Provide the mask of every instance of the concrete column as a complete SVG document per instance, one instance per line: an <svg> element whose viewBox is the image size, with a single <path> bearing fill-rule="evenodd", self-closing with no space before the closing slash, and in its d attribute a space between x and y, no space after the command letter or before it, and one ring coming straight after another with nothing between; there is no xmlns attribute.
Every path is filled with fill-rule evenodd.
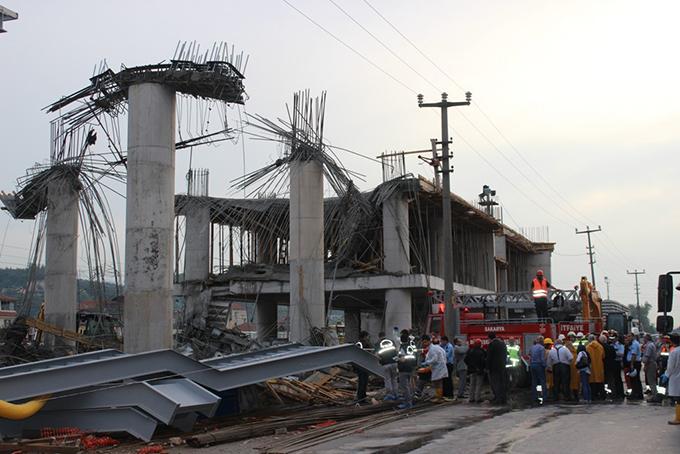
<svg viewBox="0 0 680 454"><path fill-rule="evenodd" d="M355 343L359 340L359 336L361 329L361 313L359 309L345 309L344 312L345 336L344 334L345 343Z"/></svg>
<svg viewBox="0 0 680 454"><path fill-rule="evenodd" d="M494 260L499 259L501 263L496 263L496 292L504 292L508 291L507 254L506 236L502 233L494 234Z"/></svg>
<svg viewBox="0 0 680 454"><path fill-rule="evenodd" d="M45 274L45 321L60 328L72 331L76 331L76 313L78 309L77 286L77 243L79 214L78 193L71 179L64 178L49 182L47 190L46 253L45 260L46 267ZM73 343L67 342L61 338L46 336L46 340L49 345L62 346L73 346Z"/></svg>
<svg viewBox="0 0 680 454"><path fill-rule="evenodd" d="M187 209L185 214L186 222L184 278L185 282L184 291L186 305L185 310L185 318L188 322L207 313L209 301L202 293L204 289L203 281L208 280L210 269L210 207L197 200L197 204Z"/></svg>
<svg viewBox="0 0 680 454"><path fill-rule="evenodd" d="M256 305L256 312L255 316L257 340L261 342L266 341L270 341L277 338L278 306L275 302L269 302L259 301Z"/></svg>
<svg viewBox="0 0 680 454"><path fill-rule="evenodd" d="M189 208L186 213L185 257L184 278L187 281L201 281L205 280L209 277L210 267L210 207L199 202L196 206Z"/></svg>
<svg viewBox="0 0 680 454"><path fill-rule="evenodd" d="M485 246L485 252L483 256L486 263L486 273L487 277L486 282L486 288L494 293L497 289L497 277L496 272L495 249L495 233L485 234L484 242Z"/></svg>
<svg viewBox="0 0 680 454"><path fill-rule="evenodd" d="M124 340L125 352L134 353L160 349L172 348L172 327L173 305L172 289L173 275L175 132L175 92L161 84L144 83L131 86L128 91L128 168L126 210L125 276L126 280L124 308Z"/></svg>
<svg viewBox="0 0 680 454"><path fill-rule="evenodd" d="M399 330L412 328L412 300L410 290L400 289L390 289L385 291L385 322L384 329L385 333L392 333L393 328L397 327Z"/></svg>
<svg viewBox="0 0 680 454"><path fill-rule="evenodd" d="M323 180L322 165L316 161L306 161L304 162L293 162L290 167L290 239L289 252L290 274L290 308L289 317L290 323L289 338L292 343L309 339L311 327L325 327L324 256Z"/></svg>
<svg viewBox="0 0 680 454"><path fill-rule="evenodd" d="M551 260L552 250L544 250L528 255L527 264L527 272L525 281L529 283L535 278L536 270L543 269L546 278L551 283Z"/></svg>
<svg viewBox="0 0 680 454"><path fill-rule="evenodd" d="M276 238L272 238L271 233L258 229L255 234L257 250L256 253L256 262L259 264L272 264L276 263Z"/></svg>
<svg viewBox="0 0 680 454"><path fill-rule="evenodd" d="M383 238L384 260L384 270L388 272L397 273L410 274L409 218L408 215L408 200L401 194L397 193L384 202L383 207Z"/></svg>
<svg viewBox="0 0 680 454"><path fill-rule="evenodd" d="M394 273L410 274L410 253L409 230L408 201L402 194L396 193L383 203L383 233L384 271ZM396 289L390 289L385 292L385 319L384 331L390 334L395 326L400 330L405 328L410 329L412 325L411 295L410 290Z"/></svg>

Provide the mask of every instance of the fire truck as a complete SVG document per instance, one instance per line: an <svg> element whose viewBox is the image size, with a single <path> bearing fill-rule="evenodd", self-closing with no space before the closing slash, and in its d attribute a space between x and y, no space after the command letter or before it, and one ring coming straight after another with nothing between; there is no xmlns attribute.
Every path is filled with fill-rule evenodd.
<svg viewBox="0 0 680 454"><path fill-rule="evenodd" d="M556 338L561 334L565 335L571 331L575 333L598 333L605 329L614 329L619 333L627 334L630 330L632 319L623 304L608 300L603 301L600 306L602 316L596 318L584 317L581 299L577 290L553 291L549 294L549 319L538 319L535 314L535 308L531 292L513 292L478 294L460 294L456 296L456 309L460 311L461 333L468 341L480 340L484 348L489 342L488 334L493 333L507 342L512 338L519 347L523 357L527 356L535 338L539 336ZM435 335L444 335L444 303L433 304L433 311L428 317L426 332Z"/></svg>

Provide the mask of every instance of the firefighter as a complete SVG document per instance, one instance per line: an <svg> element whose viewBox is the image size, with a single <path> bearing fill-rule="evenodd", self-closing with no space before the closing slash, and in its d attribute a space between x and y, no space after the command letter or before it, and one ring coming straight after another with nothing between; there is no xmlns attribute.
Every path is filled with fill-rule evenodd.
<svg viewBox="0 0 680 454"><path fill-rule="evenodd" d="M383 366L385 389L385 393L384 400L389 401L397 400L398 390L398 378L397 355L397 349L392 340L387 338L384 332L380 332L379 335L380 340L379 345L378 356L380 364Z"/></svg>
<svg viewBox="0 0 680 454"><path fill-rule="evenodd" d="M402 403L397 407L401 409L410 409L413 405L413 390L412 375L417 363L416 352L416 347L412 339L408 330L405 329L400 332L400 345L397 364L399 375L399 391Z"/></svg>
<svg viewBox="0 0 680 454"><path fill-rule="evenodd" d="M578 332L576 335L576 345L578 346L582 345L585 347L586 345L587 347L588 341L582 332Z"/></svg>
<svg viewBox="0 0 680 454"><path fill-rule="evenodd" d="M516 345L516 341L514 337L510 337L507 344L508 356L510 363L513 367L518 365L520 362L520 349L519 345Z"/></svg>
<svg viewBox="0 0 680 454"><path fill-rule="evenodd" d="M548 282L544 275L544 271L539 269L536 273L536 277L532 280L531 286L532 296L534 301L537 317L539 319L544 319L548 318L548 295L549 289L558 290Z"/></svg>

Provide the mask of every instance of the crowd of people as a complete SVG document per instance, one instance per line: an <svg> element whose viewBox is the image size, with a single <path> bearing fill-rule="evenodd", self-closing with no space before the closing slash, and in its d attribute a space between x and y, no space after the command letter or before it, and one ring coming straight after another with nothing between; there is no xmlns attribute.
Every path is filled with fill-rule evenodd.
<svg viewBox="0 0 680 454"><path fill-rule="evenodd" d="M566 335L561 335L554 341L549 338L537 337L529 354L532 397L534 401L562 400L591 402L610 398L614 399L643 400L645 391L642 385L643 376L650 402L660 402L667 393L671 396L680 396L680 358L676 358L669 369L670 355L680 341L679 335L658 337L656 342L649 333L641 337L637 334L620 335L613 331L604 331L598 336L570 332ZM659 393L657 386L660 382L665 392ZM674 386L669 390L666 385L671 379ZM537 395L540 388L542 395Z"/></svg>
<svg viewBox="0 0 680 454"><path fill-rule="evenodd" d="M485 348L479 338L468 343L457 337L451 343L447 336L420 336L420 346L408 330L402 330L395 342L380 332L378 356L384 368L385 400L401 400L400 408L411 408L415 399L421 399L427 386L434 390L434 402L468 398L470 403L482 403L482 386L487 378L493 395L490 403L502 405L507 403L513 372L525 366L531 379L531 400L536 403L567 401L590 403L607 399L642 400L647 392L650 402L661 402L666 395L680 403L680 335L660 336L655 339L649 334L641 336L636 333L620 335L614 331L603 331L598 335L569 332L558 336L555 340L538 336L526 353L524 363L519 347L513 338L504 340L490 332ZM358 401L366 400L367 373L359 373ZM360 340L364 348L372 348L368 333L363 331Z"/></svg>

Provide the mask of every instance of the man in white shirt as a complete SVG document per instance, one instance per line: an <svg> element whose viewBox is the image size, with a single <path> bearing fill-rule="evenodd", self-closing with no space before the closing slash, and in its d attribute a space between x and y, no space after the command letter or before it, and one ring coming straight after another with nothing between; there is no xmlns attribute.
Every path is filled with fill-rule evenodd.
<svg viewBox="0 0 680 454"><path fill-rule="evenodd" d="M563 395L564 399L569 400L570 396L570 383L571 363L573 359L573 355L570 350L563 345L563 341L558 338L555 343L554 347L549 352L547 364L548 370L552 370L553 374L553 400L559 401L560 391Z"/></svg>

